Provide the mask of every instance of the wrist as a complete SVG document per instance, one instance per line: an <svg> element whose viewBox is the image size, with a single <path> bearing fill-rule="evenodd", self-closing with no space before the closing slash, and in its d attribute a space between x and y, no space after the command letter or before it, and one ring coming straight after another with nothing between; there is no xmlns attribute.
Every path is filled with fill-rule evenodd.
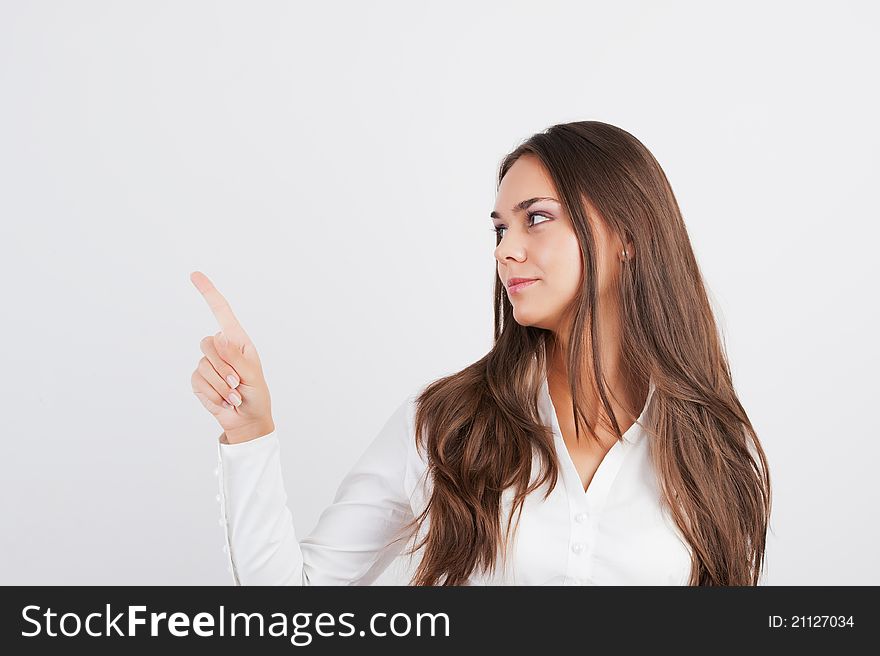
<svg viewBox="0 0 880 656"><path fill-rule="evenodd" d="M224 432L220 438L220 442L226 444L237 444L249 441L263 437L275 431L274 422L270 421L256 426L242 427L244 428Z"/></svg>

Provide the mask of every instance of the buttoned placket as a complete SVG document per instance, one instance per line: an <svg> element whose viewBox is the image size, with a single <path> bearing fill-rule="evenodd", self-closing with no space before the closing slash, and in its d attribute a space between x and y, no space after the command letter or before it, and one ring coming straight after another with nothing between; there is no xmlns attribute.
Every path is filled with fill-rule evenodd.
<svg viewBox="0 0 880 656"><path fill-rule="evenodd" d="M605 455L594 474L586 491L583 489L581 480L567 451L561 455L563 474L572 514L571 524L570 565L568 574L578 581L579 585L594 585L594 555L596 547L596 538L599 533L599 523L606 500L615 478L628 454L628 442L616 442ZM557 448L566 449L560 433L557 437Z"/></svg>
<svg viewBox="0 0 880 656"><path fill-rule="evenodd" d="M615 444L607 453L597 469L589 486L585 492L564 440L550 393L545 370L542 382L542 402L539 408L543 413L542 419L552 430L559 459L563 485L569 501L570 523L570 538L568 562L564 585L594 585L593 574L593 560L599 519L609 490L624 460L630 444L625 435L623 441ZM644 418L654 392L655 386L652 378L649 382L648 396L639 420ZM635 424L627 432L630 436L638 430Z"/></svg>
<svg viewBox="0 0 880 656"><path fill-rule="evenodd" d="M570 548L571 552L570 561L571 565L567 573L566 585L588 585L590 581L590 564L592 552L591 527L588 521L590 515L576 503L572 503L573 513L571 524L571 541Z"/></svg>
<svg viewBox="0 0 880 656"><path fill-rule="evenodd" d="M234 586L241 586L232 552L231 545L230 533L226 503L225 476L224 472L221 448L221 444L218 438L217 447L217 466L214 470L214 474L218 479L218 484L219 492L215 497L219 505L220 512L219 525L223 528L224 538L224 544L222 549L228 558L227 571L231 573Z"/></svg>
<svg viewBox="0 0 880 656"><path fill-rule="evenodd" d="M598 527L597 521L604 499L606 479L610 472L612 480L620 462L620 447L609 451L595 473L586 493L566 447L545 378L543 383L545 392L547 420L552 431L559 459L563 487L568 498L570 534L568 560L564 585L594 585L593 574L594 552Z"/></svg>
<svg viewBox="0 0 880 656"><path fill-rule="evenodd" d="M587 500L583 495L579 498L572 493L571 487L573 483L569 478L568 472L563 472L563 483L569 496L570 522L569 565L566 572L565 585L591 585L593 543L594 532L587 507Z"/></svg>
<svg viewBox="0 0 880 656"><path fill-rule="evenodd" d="M567 586L587 585L591 584L591 569L593 532L588 509L588 498L583 492L578 475L573 478L569 470L570 455L568 456L547 384L546 377L542 381L542 419L552 432L560 466L560 483L568 500L569 518L569 541L567 555L567 562L563 584Z"/></svg>
<svg viewBox="0 0 880 656"><path fill-rule="evenodd" d="M578 476L569 470L571 460L564 442L545 378L542 382L542 392L544 401L541 408L545 414L542 418L547 426L551 429L560 467L560 482L568 501L569 521L569 539L567 561L563 585L569 586L588 585L592 583L591 574L592 550L594 533L590 520L588 495L585 495Z"/></svg>

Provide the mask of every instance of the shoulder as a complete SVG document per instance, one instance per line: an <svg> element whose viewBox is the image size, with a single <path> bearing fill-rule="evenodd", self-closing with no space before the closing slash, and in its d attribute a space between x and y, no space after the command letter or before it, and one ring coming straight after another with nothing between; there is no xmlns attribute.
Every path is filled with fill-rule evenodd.
<svg viewBox="0 0 880 656"><path fill-rule="evenodd" d="M406 437L409 444L414 450L416 445L415 424L419 399L427 387L431 383L421 383L411 388L398 407L398 412L402 414L402 419L406 425Z"/></svg>
<svg viewBox="0 0 880 656"><path fill-rule="evenodd" d="M423 449L417 448L416 435L416 415L418 408L419 398L431 382L414 385L400 402L395 412L405 444L409 472L411 476L421 477L428 466L427 455ZM427 436L422 436L423 440Z"/></svg>
<svg viewBox="0 0 880 656"><path fill-rule="evenodd" d="M417 455L415 448L415 420L419 396L428 384L420 384L410 388L403 396L394 401L391 410L379 432L378 441L382 442L386 449L392 449L399 455L406 454L407 460L414 459Z"/></svg>

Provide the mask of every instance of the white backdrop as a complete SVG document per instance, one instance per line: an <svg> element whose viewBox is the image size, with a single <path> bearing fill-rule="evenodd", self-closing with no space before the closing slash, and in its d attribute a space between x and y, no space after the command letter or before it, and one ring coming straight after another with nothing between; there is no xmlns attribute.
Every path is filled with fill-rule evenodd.
<svg viewBox="0 0 880 656"><path fill-rule="evenodd" d="M271 392L291 507L300 538L311 530L347 470L410 389L480 358L491 346L495 176L501 157L524 138L557 122L594 119L618 125L642 140L661 162L675 190L725 335L737 389L769 456L774 495L766 584L880 584L877 461L878 214L878 10L875 2L738 2L725 9L701 2L315 2L42 2L1 0L0 10L0 272L2 276L0 542L0 584L229 584L213 474L219 426L190 391L201 339L220 330L188 274L203 270L225 295L260 351ZM401 583L406 573L396 566L378 582Z"/></svg>

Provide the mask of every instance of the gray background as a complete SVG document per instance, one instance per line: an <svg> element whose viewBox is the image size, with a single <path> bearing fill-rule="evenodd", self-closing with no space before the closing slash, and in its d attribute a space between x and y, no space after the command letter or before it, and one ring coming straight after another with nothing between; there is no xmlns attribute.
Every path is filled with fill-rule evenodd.
<svg viewBox="0 0 880 656"><path fill-rule="evenodd" d="M768 453L775 492L766 584L878 584L876 372L878 181L877 3L741 2L726 8L699 2L442 2L0 2L0 273L2 277L0 543L0 584L228 584L213 472L219 426L191 393L190 376L201 356L199 340L220 330L188 275L200 269L223 291L260 351L271 391L290 501L299 537L307 535L348 469L409 390L482 357L491 344L495 177L499 159L522 139L554 123L597 118L630 130L654 152L672 182L726 339L738 392ZM379 582L398 583L406 573L396 566Z"/></svg>

